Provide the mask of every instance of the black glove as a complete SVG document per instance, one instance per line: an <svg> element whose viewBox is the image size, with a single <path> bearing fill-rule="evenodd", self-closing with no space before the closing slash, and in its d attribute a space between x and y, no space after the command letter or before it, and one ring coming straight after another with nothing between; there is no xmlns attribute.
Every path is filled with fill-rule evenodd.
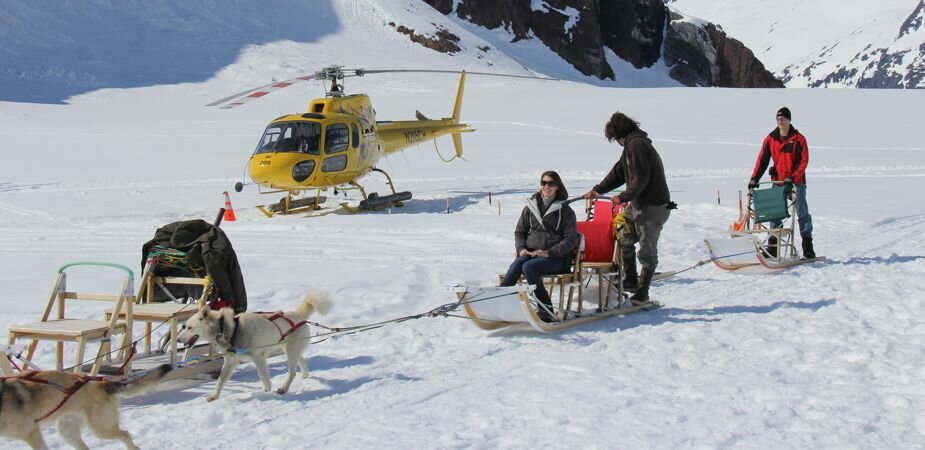
<svg viewBox="0 0 925 450"><path fill-rule="evenodd" d="M769 170L768 172L771 178L776 178L777 174L776 166L772 166Z"/></svg>
<svg viewBox="0 0 925 450"><path fill-rule="evenodd" d="M758 184L758 181L755 179L750 179L748 184L747 186L749 190L751 190L757 188Z"/></svg>
<svg viewBox="0 0 925 450"><path fill-rule="evenodd" d="M784 181L784 187L786 196L790 197L789 196L793 190L793 180L790 178L786 178Z"/></svg>

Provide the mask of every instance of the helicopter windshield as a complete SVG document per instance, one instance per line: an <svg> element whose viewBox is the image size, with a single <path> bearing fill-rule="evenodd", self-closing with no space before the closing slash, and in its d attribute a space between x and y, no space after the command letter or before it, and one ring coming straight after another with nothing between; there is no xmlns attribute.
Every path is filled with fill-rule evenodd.
<svg viewBox="0 0 925 450"><path fill-rule="evenodd" d="M320 154L320 147L321 125L315 122L284 122L271 124L265 131L255 151L255 154L277 152L284 152L303 153L316 155Z"/></svg>

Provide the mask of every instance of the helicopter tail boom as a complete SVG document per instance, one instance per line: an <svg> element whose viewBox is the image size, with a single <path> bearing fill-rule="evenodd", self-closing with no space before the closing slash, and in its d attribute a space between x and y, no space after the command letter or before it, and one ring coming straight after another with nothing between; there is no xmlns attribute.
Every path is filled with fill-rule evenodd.
<svg viewBox="0 0 925 450"><path fill-rule="evenodd" d="M461 133L475 131L466 124L460 122L462 103L466 73L462 71L453 110L452 117L440 119L429 119L418 111L416 115L419 120L405 121L379 122L378 130L383 138L384 146L384 153L387 155L430 140L434 140L444 135L451 133L456 157L462 158L463 152Z"/></svg>

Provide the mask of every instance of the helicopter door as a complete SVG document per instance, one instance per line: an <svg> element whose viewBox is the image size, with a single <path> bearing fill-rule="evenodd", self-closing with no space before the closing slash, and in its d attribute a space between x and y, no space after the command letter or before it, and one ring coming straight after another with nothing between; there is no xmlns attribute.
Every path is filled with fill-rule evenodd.
<svg viewBox="0 0 925 450"><path fill-rule="evenodd" d="M350 134L347 125L342 123L335 123L327 126L325 134L325 155L332 155L347 151L349 144L349 140ZM344 170L347 166L348 156L345 152L336 156L327 157L322 161L321 172L335 172Z"/></svg>

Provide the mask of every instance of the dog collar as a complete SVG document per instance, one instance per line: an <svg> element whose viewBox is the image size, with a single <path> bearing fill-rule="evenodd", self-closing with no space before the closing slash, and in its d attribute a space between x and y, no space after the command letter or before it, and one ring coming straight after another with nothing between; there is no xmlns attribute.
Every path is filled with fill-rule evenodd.
<svg viewBox="0 0 925 450"><path fill-rule="evenodd" d="M220 345L224 346L230 351L236 351L235 345L236 335L238 330L239 316L235 315L233 318L233 328L231 331L231 335L229 339L225 330L225 321L223 316L219 323L219 331L216 336L216 339Z"/></svg>

